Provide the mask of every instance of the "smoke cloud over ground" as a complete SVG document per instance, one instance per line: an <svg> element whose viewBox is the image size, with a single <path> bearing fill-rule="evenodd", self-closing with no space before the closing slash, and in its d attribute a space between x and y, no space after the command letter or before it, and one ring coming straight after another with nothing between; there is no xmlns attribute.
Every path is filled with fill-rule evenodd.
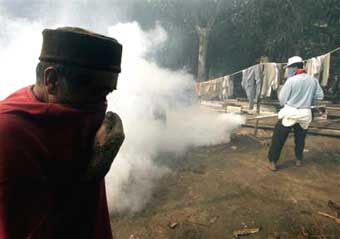
<svg viewBox="0 0 340 239"><path fill-rule="evenodd" d="M119 211L136 211L141 210L151 195L152 188L157 181L156 180L169 170L153 162L161 152L168 152L179 155L192 146L198 146L216 144L228 141L231 130L239 125L243 121L239 116L223 114L203 109L196 100L194 94L194 77L183 71L172 71L158 67L155 63L147 61L143 57L150 47L158 47L166 38L166 33L158 26L150 32L142 32L137 23L119 24L109 28L109 35L118 36L124 47L123 68L118 87L118 91L109 97L110 109L117 112L122 116L126 132L126 139L119 156L114 163L111 171L107 179L110 208Z"/></svg>
<svg viewBox="0 0 340 239"><path fill-rule="evenodd" d="M14 17L13 14L7 14L2 1L0 0L0 74L1 78L0 99L2 99L17 89L35 82L35 67L38 61L42 39L41 34L42 29L68 25L76 25L114 37L123 44L122 72L119 79L118 90L108 97L109 109L116 112L122 117L126 133L126 140L113 164L110 172L106 178L109 205L112 212L124 212L133 213L143 209L152 196L152 189L157 184L157 180L169 171L159 158L161 153L170 153L178 156L191 147L223 143L228 141L231 131L243 122L243 118L236 115L223 114L206 110L199 105L194 93L194 77L186 72L185 69L174 71L160 68L155 62L148 61L145 57L149 51L157 47L161 47L167 37L166 33L157 23L154 29L144 33L136 22L121 24L113 24L111 20L100 18L100 26L95 25L93 17L88 20L89 10L72 15L75 4L65 4L65 10L67 17L61 22L52 17L31 19Z"/></svg>

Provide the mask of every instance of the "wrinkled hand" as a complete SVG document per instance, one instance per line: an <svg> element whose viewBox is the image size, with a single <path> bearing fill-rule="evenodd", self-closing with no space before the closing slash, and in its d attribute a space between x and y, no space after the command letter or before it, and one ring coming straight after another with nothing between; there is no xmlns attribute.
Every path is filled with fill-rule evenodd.
<svg viewBox="0 0 340 239"><path fill-rule="evenodd" d="M96 135L95 146L94 150L95 154L89 165L83 181L95 180L99 180L103 178L107 174L110 169L111 165L119 150L125 138L122 121L120 117L115 113L111 112L107 112L104 120L101 126Z"/></svg>
<svg viewBox="0 0 340 239"><path fill-rule="evenodd" d="M113 143L117 143L122 142L119 144L122 144L125 138L122 121L118 114L117 114L110 111L108 112L107 112L104 120L101 126L96 135L96 146L99 147L105 147L105 145L108 145Z"/></svg>

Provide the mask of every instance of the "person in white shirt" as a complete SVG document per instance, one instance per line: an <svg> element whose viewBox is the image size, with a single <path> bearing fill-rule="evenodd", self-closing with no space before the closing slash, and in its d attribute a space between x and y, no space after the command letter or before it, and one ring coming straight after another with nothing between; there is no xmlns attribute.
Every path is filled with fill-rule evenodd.
<svg viewBox="0 0 340 239"><path fill-rule="evenodd" d="M303 59L297 55L288 59L288 78L281 90L279 96L280 105L283 106L278 115L279 120L275 127L271 146L268 155L269 165L269 169L273 171L277 171L277 164L283 147L292 128L294 129L295 143L296 166L301 166L303 157L303 152L305 144L305 137L309 126L312 121L312 116L311 107L316 100L322 100L324 96L323 91L317 79L307 74L303 67Z"/></svg>

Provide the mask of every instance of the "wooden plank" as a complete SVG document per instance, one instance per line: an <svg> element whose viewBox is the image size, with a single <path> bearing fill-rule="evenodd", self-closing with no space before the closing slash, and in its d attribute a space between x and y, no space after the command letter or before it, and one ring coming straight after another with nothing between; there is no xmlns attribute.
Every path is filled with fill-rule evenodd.
<svg viewBox="0 0 340 239"><path fill-rule="evenodd" d="M329 129L325 129L309 128L307 132L307 134L313 135L317 135L331 137L340 138L340 130ZM270 125L259 125L258 127L259 129L272 130L274 129L274 126ZM242 127L255 128L256 126L257 125L251 124L243 124Z"/></svg>

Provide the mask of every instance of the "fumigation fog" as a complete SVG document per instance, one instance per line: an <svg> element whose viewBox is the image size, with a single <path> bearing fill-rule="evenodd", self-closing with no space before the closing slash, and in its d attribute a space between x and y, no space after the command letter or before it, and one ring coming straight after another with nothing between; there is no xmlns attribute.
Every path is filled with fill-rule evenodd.
<svg viewBox="0 0 340 239"><path fill-rule="evenodd" d="M161 153L168 153L178 155L184 153L190 147L210 145L228 142L231 131L243 122L243 118L236 115L220 113L208 110L202 107L195 95L195 77L186 71L185 66L181 69L176 71L163 68L146 56L156 48L164 46L167 35L160 24L155 23L153 30L143 31L137 22L119 22L119 18L124 18L122 11L111 11L116 2L103 1L99 8L99 14L93 14L91 7L94 3L88 6L88 1L79 1L77 6L75 2L63 1L52 4L56 11L50 11L48 3L34 4L32 8L35 12L30 15L19 14L15 16L15 3L11 5L0 0L0 56L1 76L0 99L4 98L19 88L35 83L35 68L38 61L42 39L41 31L45 28L54 28L62 26L78 26L116 38L123 46L122 72L119 77L118 89L108 97L108 109L118 113L122 118L126 135L126 139L106 178L108 198L111 212L132 213L140 211L148 202L152 196L152 191L158 180L170 170L162 162Z"/></svg>

